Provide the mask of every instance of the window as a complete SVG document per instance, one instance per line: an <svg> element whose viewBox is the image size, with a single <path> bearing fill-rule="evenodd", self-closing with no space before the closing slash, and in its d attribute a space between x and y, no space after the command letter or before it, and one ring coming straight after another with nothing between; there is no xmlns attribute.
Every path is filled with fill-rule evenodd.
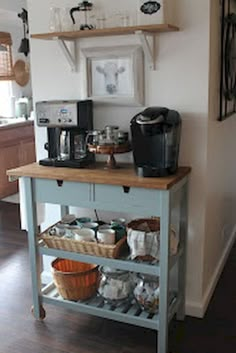
<svg viewBox="0 0 236 353"><path fill-rule="evenodd" d="M2 81L6 81L13 80L14 78L13 69L12 56L12 52L11 48L12 44L12 41L10 33L4 32L0 32L0 80Z"/></svg>
<svg viewBox="0 0 236 353"><path fill-rule="evenodd" d="M13 112L13 108L12 104L14 104L11 97L12 97L12 82L10 81L0 81L0 116L7 117L12 117Z"/></svg>
<svg viewBox="0 0 236 353"><path fill-rule="evenodd" d="M14 79L11 46L12 48L12 41L10 33L6 32L0 32L0 116L7 117L12 117L14 109L13 105L14 103L12 100L12 80Z"/></svg>

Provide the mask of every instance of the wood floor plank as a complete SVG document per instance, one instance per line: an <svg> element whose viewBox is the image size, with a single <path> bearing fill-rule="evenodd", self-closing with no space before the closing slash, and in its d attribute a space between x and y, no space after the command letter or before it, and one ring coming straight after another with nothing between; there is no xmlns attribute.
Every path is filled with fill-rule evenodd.
<svg viewBox="0 0 236 353"><path fill-rule="evenodd" d="M0 202L0 353L144 353L156 353L156 341L157 335L154 331L78 313L48 305L46 309L46 319L42 322L35 321L30 311L31 305L31 285L26 233L20 230L19 213L18 205ZM213 297L206 315L203 320L187 317L183 323L172 321L170 328L170 353L236 353L236 317L234 313L236 306L236 287L234 279L236 270L236 246L234 246Z"/></svg>

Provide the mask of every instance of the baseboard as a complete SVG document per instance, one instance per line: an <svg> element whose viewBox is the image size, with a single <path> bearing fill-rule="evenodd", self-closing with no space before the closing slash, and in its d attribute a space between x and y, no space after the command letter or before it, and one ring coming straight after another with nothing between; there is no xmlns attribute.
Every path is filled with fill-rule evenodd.
<svg viewBox="0 0 236 353"><path fill-rule="evenodd" d="M203 318L203 312L202 303L189 301L190 300L186 300L185 311L187 316L189 316L199 318Z"/></svg>
<svg viewBox="0 0 236 353"><path fill-rule="evenodd" d="M235 226L222 254L222 255L214 272L206 290L203 296L203 298L202 302L192 302L187 300L186 303L186 315L195 317L199 318L203 318L206 312L208 306L213 294L224 267L236 238L236 226Z"/></svg>
<svg viewBox="0 0 236 353"><path fill-rule="evenodd" d="M18 193L13 195L12 195L5 198L0 201L2 201L11 203L18 204L20 203L19 199L19 195Z"/></svg>
<svg viewBox="0 0 236 353"><path fill-rule="evenodd" d="M223 270L226 262L228 258L230 252L234 244L236 237L236 226L235 226L227 243L221 257L219 262L214 272L211 280L207 288L203 297L203 316L204 316L207 309L209 303L214 292L216 286Z"/></svg>

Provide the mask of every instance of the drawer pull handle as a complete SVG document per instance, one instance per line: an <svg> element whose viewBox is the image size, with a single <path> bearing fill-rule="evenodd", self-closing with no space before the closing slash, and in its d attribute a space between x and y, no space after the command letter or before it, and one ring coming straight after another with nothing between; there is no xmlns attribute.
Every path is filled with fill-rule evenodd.
<svg viewBox="0 0 236 353"><path fill-rule="evenodd" d="M126 194L129 193L130 189L131 188L127 186L123 186L123 190L125 194L126 192Z"/></svg>
<svg viewBox="0 0 236 353"><path fill-rule="evenodd" d="M58 187L62 187L63 185L63 180L57 180L57 183Z"/></svg>

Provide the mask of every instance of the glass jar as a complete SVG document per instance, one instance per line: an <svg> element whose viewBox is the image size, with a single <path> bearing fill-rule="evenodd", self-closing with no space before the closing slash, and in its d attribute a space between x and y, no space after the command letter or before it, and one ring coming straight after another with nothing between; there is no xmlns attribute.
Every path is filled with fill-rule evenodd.
<svg viewBox="0 0 236 353"><path fill-rule="evenodd" d="M91 130L93 131L89 131L86 138L86 144L98 145L100 140L100 135L101 137L102 131L100 130Z"/></svg>
<svg viewBox="0 0 236 353"><path fill-rule="evenodd" d="M70 14L70 8L66 7L64 8L60 8L60 12L61 28L62 31L73 31L73 23Z"/></svg>
<svg viewBox="0 0 236 353"><path fill-rule="evenodd" d="M134 296L135 298L142 310L144 310L151 314L154 314L158 312L159 306L159 278L155 276L139 274L136 278L136 286L134 290Z"/></svg>
<svg viewBox="0 0 236 353"><path fill-rule="evenodd" d="M49 31L52 32L60 32L61 30L61 21L60 12L60 8L56 7L52 7L50 8L49 23Z"/></svg>
<svg viewBox="0 0 236 353"><path fill-rule="evenodd" d="M159 24L164 23L164 0L152 1L142 0L138 0L137 17L137 22L138 25L142 25Z"/></svg>
<svg viewBox="0 0 236 353"><path fill-rule="evenodd" d="M106 143L109 144L116 144L118 139L118 135L119 127L117 126L113 126L109 125L105 127Z"/></svg>
<svg viewBox="0 0 236 353"><path fill-rule="evenodd" d="M100 267L101 279L99 285L98 292L105 301L115 306L117 306L132 299L133 295L133 289L134 287L131 275L131 273L127 271L112 269L108 267Z"/></svg>
<svg viewBox="0 0 236 353"><path fill-rule="evenodd" d="M129 138L129 134L130 133L126 132L119 130L118 133L118 144L123 144L128 142Z"/></svg>

